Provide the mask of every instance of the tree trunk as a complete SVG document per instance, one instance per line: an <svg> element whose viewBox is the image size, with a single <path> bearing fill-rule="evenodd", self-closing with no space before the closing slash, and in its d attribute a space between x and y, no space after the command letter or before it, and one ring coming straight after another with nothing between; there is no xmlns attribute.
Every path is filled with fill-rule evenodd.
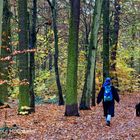
<svg viewBox="0 0 140 140"><path fill-rule="evenodd" d="M89 38L91 30L91 26L90 28L91 24L91 19L92 17L91 16L87 17L87 12L82 11L81 16L83 15L83 20L82 18L83 22L83 27L84 29L83 34L84 42L85 46L84 44L85 55L86 59L88 59L88 55L89 43ZM81 2L85 5L87 5L87 1L83 1ZM90 10L91 10L91 6L90 9L89 8L89 7L87 8ZM92 3L91 1L90 4Z"/></svg>
<svg viewBox="0 0 140 140"><path fill-rule="evenodd" d="M3 0L0 0L0 21L2 21L3 13ZM2 44L1 38L2 34L2 22L0 22L0 47ZM1 51L1 47L0 49Z"/></svg>
<svg viewBox="0 0 140 140"><path fill-rule="evenodd" d="M110 47L109 40L109 9L110 5L109 2L110 4L109 0L103 0L103 82L107 76L108 78L109 76L109 45Z"/></svg>
<svg viewBox="0 0 140 140"><path fill-rule="evenodd" d="M30 55L30 67L29 71L30 75L29 83L30 91L30 102L31 112L35 112L35 98L34 87L35 71L35 61L34 52L31 52ZM33 0L32 16L31 16L32 18L30 36L30 49L35 49L36 47L36 27L37 11L37 0Z"/></svg>
<svg viewBox="0 0 140 140"><path fill-rule="evenodd" d="M100 24L100 20L101 14L102 4L103 0L96 0L95 3L95 12L93 14L93 19L91 33L89 48L88 61L87 67L87 71L84 87L82 96L80 105L80 109L81 109L85 110L90 109L90 104L91 94L93 98L92 97L92 101L93 103L91 104L95 105L95 76L96 60L96 52L97 48L98 34Z"/></svg>
<svg viewBox="0 0 140 140"><path fill-rule="evenodd" d="M53 63L53 58L51 50L49 50L49 55L48 53L49 61L48 59L49 63L49 71L52 71Z"/></svg>
<svg viewBox="0 0 140 140"><path fill-rule="evenodd" d="M111 64L110 68L112 81L113 81L113 85L116 87L119 87L117 74L116 71L116 60L117 50L118 44L119 28L120 25L119 24L120 18L119 20L120 10L120 6L119 1L121 0L115 0L114 6L115 10L114 17L114 26L113 35L112 42L111 46L112 44L111 55Z"/></svg>
<svg viewBox="0 0 140 140"><path fill-rule="evenodd" d="M28 53L26 52L27 53L19 54L19 78L20 82L19 89L19 108L18 110L19 114L28 114L29 112L30 101L29 86L28 81L29 83L29 78L28 61ZM28 49L28 21L27 4L27 0L18 0L18 8L19 24L19 49L20 51Z"/></svg>
<svg viewBox="0 0 140 140"><path fill-rule="evenodd" d="M56 2L56 0L52 0L52 7L54 8L51 8L52 10L53 27L54 37L54 46L55 50L54 59L54 64L55 70L56 82L58 90L59 101L59 105L64 105L64 102L62 93L62 89L60 81L59 73L58 62L58 57L59 53L58 46L58 37L57 22L57 15L56 11L57 13L56 8L57 10L56 5L57 7Z"/></svg>
<svg viewBox="0 0 140 140"><path fill-rule="evenodd" d="M68 54L67 71L67 76L66 93L66 101L65 116L79 116L78 108L77 97L77 76L78 58L78 49L79 27L80 9L80 0L70 0L70 4L71 8L70 15L69 39L68 50Z"/></svg>
<svg viewBox="0 0 140 140"><path fill-rule="evenodd" d="M92 96L92 106L96 106L96 55L95 57L95 63L93 77L93 83ZM96 53L97 53L97 52L96 51Z"/></svg>
<svg viewBox="0 0 140 140"><path fill-rule="evenodd" d="M135 57L134 53L131 53L130 61L131 59L130 63L130 67L133 69L135 69ZM136 29L135 25L132 25L132 31L131 32L132 36L132 40L133 42L136 41L136 35L135 31ZM134 79L132 77L130 87L130 92L133 92L134 90L134 85L133 87L134 83ZM133 44L131 47L132 52L135 52L135 47ZM135 77L134 76L134 71L132 71L131 74L131 76Z"/></svg>
<svg viewBox="0 0 140 140"><path fill-rule="evenodd" d="M0 56L3 58L9 56L11 52L10 39L11 33L10 22L11 12L9 10L9 4L7 0L4 0L3 3L3 10L2 27L2 41L1 54ZM7 101L8 97L8 83L7 83L9 79L8 76L10 71L10 67L9 63L10 59L9 61L0 61L0 74L1 72L0 77L0 79L4 81L4 80L7 81L0 85L0 100L3 102Z"/></svg>

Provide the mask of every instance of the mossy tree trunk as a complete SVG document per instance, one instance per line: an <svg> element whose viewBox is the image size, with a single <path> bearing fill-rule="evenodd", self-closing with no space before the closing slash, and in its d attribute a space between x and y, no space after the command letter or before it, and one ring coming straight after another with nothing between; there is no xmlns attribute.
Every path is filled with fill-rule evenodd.
<svg viewBox="0 0 140 140"><path fill-rule="evenodd" d="M51 8L52 14L52 19L53 23L52 21L53 26L54 40L54 47L55 49L54 60L55 74L57 87L58 91L59 101L59 105L64 105L64 101L62 93L62 87L61 85L59 73L58 62L59 51L58 46L58 36L57 21L57 5L56 0L52 0L52 3L48 0L49 3Z"/></svg>
<svg viewBox="0 0 140 140"><path fill-rule="evenodd" d="M90 104L91 94L92 96L92 105L96 106L95 105L95 76L96 60L97 43L98 39L98 34L100 23L100 19L101 15L102 7L103 0L96 0L95 3L95 9L93 15L92 27L91 32L89 48L88 61L87 67L86 76L83 92L80 105L80 109L81 109L85 110L90 109Z"/></svg>
<svg viewBox="0 0 140 140"><path fill-rule="evenodd" d="M10 8L9 9L9 4L8 0L4 0L3 3L3 10L2 27L2 42L1 53L0 57L3 58L4 58L10 55L11 51L10 39L11 33L10 23L11 13L9 10ZM3 102L7 101L8 97L8 91L9 93L8 87L8 83L10 68L9 62L10 60L6 61L0 61L0 79L6 82L4 82L4 83L0 85L0 101Z"/></svg>
<svg viewBox="0 0 140 140"><path fill-rule="evenodd" d="M35 71L35 59L34 52L31 52L30 55L30 67L29 71L30 75L29 83L30 93L30 102L31 112L35 112L35 98L34 87ZM30 39L29 41L30 49L35 49L36 47L36 28L37 12L37 0L33 0L32 5L33 3L32 9L31 22L30 27L31 25L30 34Z"/></svg>
<svg viewBox="0 0 140 140"><path fill-rule="evenodd" d="M29 91L29 77L28 60L28 53L26 52L27 53L19 54L19 79L21 84L19 86L19 110L18 108L19 114L27 114L29 113L30 99L29 101L30 96ZM18 9L19 25L19 49L20 51L28 49L28 21L27 4L27 0L18 0Z"/></svg>
<svg viewBox="0 0 140 140"><path fill-rule="evenodd" d="M115 87L119 87L118 80L118 78L116 70L116 61L117 53L118 43L119 31L120 27L119 23L120 19L119 20L120 10L120 0L115 0L114 5L115 12L114 13L114 25L112 39L111 48L112 46L111 53L111 63L110 67L112 82L113 80L113 84Z"/></svg>
<svg viewBox="0 0 140 140"><path fill-rule="evenodd" d="M108 0L103 0L103 82L107 76L108 78L109 76L109 45L110 47L109 38L109 31L110 33L109 28L109 24L110 26L109 19L109 13L110 1Z"/></svg>
<svg viewBox="0 0 140 140"><path fill-rule="evenodd" d="M79 116L78 108L77 97L77 75L78 57L78 49L79 27L80 9L80 0L70 0L70 13L69 36L68 53L67 70L67 75L66 92L66 102L65 115L68 116Z"/></svg>

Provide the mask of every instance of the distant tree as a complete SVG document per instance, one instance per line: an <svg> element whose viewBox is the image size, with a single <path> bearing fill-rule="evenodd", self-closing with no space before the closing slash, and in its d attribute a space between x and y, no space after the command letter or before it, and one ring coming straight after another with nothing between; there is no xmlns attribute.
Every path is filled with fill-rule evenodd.
<svg viewBox="0 0 140 140"><path fill-rule="evenodd" d="M10 39L11 33L10 22L11 12L8 10L10 9L8 0L4 0L3 3L3 10L2 27L2 39L1 54L1 58L4 58L10 55L11 51ZM10 70L9 72L10 68L9 61L0 61L0 74L1 72L0 77L0 79L4 81L7 81L5 82L1 85L0 86L0 100L3 102L7 101L8 97L8 82L7 84L9 77L8 79L9 75L8 77Z"/></svg>
<svg viewBox="0 0 140 140"><path fill-rule="evenodd" d="M51 8L52 14L52 18L53 24L52 22L53 27L54 37L54 46L55 50L54 59L54 64L55 70L56 82L58 90L59 101L59 105L64 105L64 101L62 93L62 87L61 85L59 73L58 62L59 51L58 46L58 36L57 21L57 5L56 0L52 0L52 4L49 0L47 0Z"/></svg>
<svg viewBox="0 0 140 140"><path fill-rule="evenodd" d="M28 61L28 53L26 52L27 53L19 54L19 78L20 82L19 89L19 108L18 110L19 114L28 114L29 112L30 101L29 84L29 78ZM27 50L28 48L28 21L27 4L27 0L18 0L18 9L19 25L19 49L20 51Z"/></svg>
<svg viewBox="0 0 140 140"><path fill-rule="evenodd" d="M77 100L77 75L78 57L78 39L79 27L80 9L80 0L70 0L70 13L69 36L68 53L67 70L67 75L66 92L66 102L65 115L68 116L79 116Z"/></svg>
<svg viewBox="0 0 140 140"><path fill-rule="evenodd" d="M96 60L97 43L98 41L98 33L100 24L100 20L102 8L102 4L103 0L96 0L95 3L94 11L93 15L93 19L92 23L91 32L89 48L88 53L89 51L88 56L88 61L86 73L86 78L85 80L83 92L80 105L80 109L90 109L90 105L91 95L93 96L92 99L92 105L96 106L95 105L95 76Z"/></svg>
<svg viewBox="0 0 140 140"><path fill-rule="evenodd" d="M109 41L110 43L109 38L109 31L110 33L109 29L109 25L110 25L109 21L109 17L110 1L108 0L103 0L103 80L105 80L105 78L109 76L109 48L110 44Z"/></svg>
<svg viewBox="0 0 140 140"><path fill-rule="evenodd" d="M82 33L81 43L80 45L84 47L84 49L86 52L86 59L88 56L88 50L89 44L89 40L91 29L92 16L93 4L96 3L92 1L88 1L84 0L85 1L81 1L81 11L80 15L81 13L80 20L81 23L80 30Z"/></svg>

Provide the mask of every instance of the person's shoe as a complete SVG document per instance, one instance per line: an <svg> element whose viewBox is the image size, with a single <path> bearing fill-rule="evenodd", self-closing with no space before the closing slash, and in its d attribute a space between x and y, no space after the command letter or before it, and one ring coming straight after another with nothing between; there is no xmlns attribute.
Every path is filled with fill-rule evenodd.
<svg viewBox="0 0 140 140"><path fill-rule="evenodd" d="M110 121L107 121L106 124L108 126L110 126Z"/></svg>

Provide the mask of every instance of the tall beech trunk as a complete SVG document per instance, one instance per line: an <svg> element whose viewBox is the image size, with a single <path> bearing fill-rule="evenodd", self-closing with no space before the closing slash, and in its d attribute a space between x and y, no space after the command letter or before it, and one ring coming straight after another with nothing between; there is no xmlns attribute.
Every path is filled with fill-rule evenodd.
<svg viewBox="0 0 140 140"><path fill-rule="evenodd" d="M28 114L29 112L30 100L29 83L28 85L29 80L29 76L28 61L28 53L26 52L27 53L19 54L19 79L21 83L19 86L19 108L18 110L19 114ZM18 0L18 9L19 25L19 49L20 51L28 49L28 21L27 4L27 0Z"/></svg>
<svg viewBox="0 0 140 140"><path fill-rule="evenodd" d="M31 52L30 55L30 67L29 71L30 75L29 83L30 93L30 102L31 112L35 112L35 98L34 87L35 71L35 59L34 52ZM31 23L30 27L31 25L30 38L30 49L35 49L36 47L36 28L37 12L37 0L33 0L32 17L31 15L32 19Z"/></svg>
<svg viewBox="0 0 140 140"><path fill-rule="evenodd" d="M111 64L110 68L112 81L113 81L113 85L116 87L119 87L118 81L118 77L116 71L116 60L117 50L118 44L118 40L120 25L119 26L120 18L119 19L120 11L120 3L119 5L120 0L115 0L114 6L115 10L114 15L114 24L113 35L112 42L111 46L112 44L111 55Z"/></svg>
<svg viewBox="0 0 140 140"><path fill-rule="evenodd" d="M110 47L109 38L109 31L110 33L109 28L109 13L110 1L108 0L103 0L103 82L107 76L108 78L109 76L109 47L110 49L109 45Z"/></svg>
<svg viewBox="0 0 140 140"><path fill-rule="evenodd" d="M11 12L9 11L10 7L9 9L9 4L8 0L4 0L3 3L3 10L2 27L2 42L1 53L0 57L4 58L5 57L9 56L11 52L10 38L11 34L10 21L11 16ZM4 81L8 81L9 80L8 76L10 71L9 59L9 61L0 61L0 79ZM4 83L0 85L0 101L3 102L7 101L8 97L8 86L7 82L4 82Z"/></svg>
<svg viewBox="0 0 140 140"><path fill-rule="evenodd" d="M96 60L97 43L98 39L98 33L100 24L100 20L101 16L102 6L103 0L96 0L95 2L95 6L93 16L92 26L90 40L89 48L88 61L87 67L86 76L83 92L81 100L80 107L78 108L85 110L90 109L90 104L91 94L92 96L92 105L96 106L95 105L95 92L96 94L95 87L95 76Z"/></svg>
<svg viewBox="0 0 140 140"><path fill-rule="evenodd" d="M80 11L80 0L70 0L70 16L69 31L69 35L68 52L67 69L67 75L66 92L66 101L65 116L79 116L78 108L77 97L77 77L78 59L78 47L79 29Z"/></svg>

